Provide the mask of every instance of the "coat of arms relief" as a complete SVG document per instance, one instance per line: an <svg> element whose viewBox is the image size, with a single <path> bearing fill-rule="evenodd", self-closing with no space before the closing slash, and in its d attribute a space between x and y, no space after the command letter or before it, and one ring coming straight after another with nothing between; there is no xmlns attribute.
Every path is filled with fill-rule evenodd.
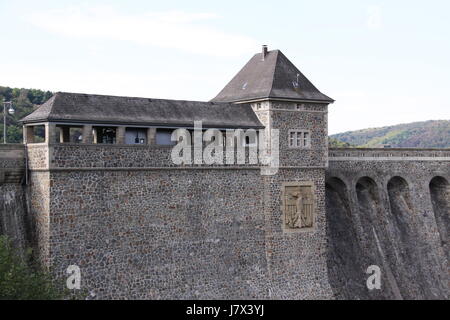
<svg viewBox="0 0 450 320"><path fill-rule="evenodd" d="M314 227L314 196L313 183L297 182L283 184L283 198L284 230L291 231L312 228Z"/></svg>

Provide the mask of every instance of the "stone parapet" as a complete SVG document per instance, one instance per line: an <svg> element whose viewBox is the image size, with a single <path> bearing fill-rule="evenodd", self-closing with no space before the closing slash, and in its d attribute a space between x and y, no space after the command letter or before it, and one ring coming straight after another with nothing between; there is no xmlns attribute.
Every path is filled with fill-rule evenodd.
<svg viewBox="0 0 450 320"><path fill-rule="evenodd" d="M450 161L450 149L425 149L403 148L333 148L329 150L329 161L340 161L363 160L388 160L393 161L397 160L424 161L428 160L437 161Z"/></svg>

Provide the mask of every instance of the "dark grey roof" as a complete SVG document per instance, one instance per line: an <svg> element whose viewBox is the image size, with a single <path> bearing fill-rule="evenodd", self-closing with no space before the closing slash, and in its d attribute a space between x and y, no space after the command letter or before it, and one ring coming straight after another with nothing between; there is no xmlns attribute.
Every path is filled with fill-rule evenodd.
<svg viewBox="0 0 450 320"><path fill-rule="evenodd" d="M248 104L240 105L225 103L204 102L125 97L58 92L31 114L20 120L25 123L50 121L57 122L88 123L104 123L138 125L185 126L193 126L193 121L203 121L203 127L216 128L262 128L262 125Z"/></svg>
<svg viewBox="0 0 450 320"><path fill-rule="evenodd" d="M287 58L281 51L277 50L268 51L263 61L261 53L255 54L251 59L212 101L217 102L231 102L246 101L265 98L297 100L307 100L329 102L334 102L333 99L321 93Z"/></svg>

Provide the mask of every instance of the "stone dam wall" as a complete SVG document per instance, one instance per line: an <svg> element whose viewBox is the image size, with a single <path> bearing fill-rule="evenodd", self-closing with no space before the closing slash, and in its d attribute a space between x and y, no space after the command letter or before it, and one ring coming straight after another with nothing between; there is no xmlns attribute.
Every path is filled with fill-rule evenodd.
<svg viewBox="0 0 450 320"><path fill-rule="evenodd" d="M338 298L415 299L449 299L449 256L448 233L450 229L449 217L450 189L450 150L402 149L330 149L329 154L329 165L326 178L327 236L329 245L328 256L328 264L330 283ZM382 290L369 291L365 288L366 270L369 265L378 265L382 271Z"/></svg>
<svg viewBox="0 0 450 320"><path fill-rule="evenodd" d="M78 265L81 270L81 284L98 298L133 299L331 299L332 295L327 276L325 226L325 171L323 167L301 168L281 168L277 176L261 176L260 167L248 164L236 166L196 166L174 167L170 160L170 146L86 145L60 144L55 145L36 144L28 146L31 185L30 189L31 213L35 218L41 261L55 272L56 277L65 277L68 265ZM310 232L285 234L282 228L281 183L294 180L311 181L315 184L316 229Z"/></svg>
<svg viewBox="0 0 450 320"><path fill-rule="evenodd" d="M24 145L18 144L2 144L0 147L0 234L6 234L12 241L13 245L21 251L25 248L28 242L27 236L30 232L29 227L29 222L27 214L27 206L25 181L25 149Z"/></svg>
<svg viewBox="0 0 450 320"><path fill-rule="evenodd" d="M330 149L327 170L319 163L312 163L306 158L299 159L297 168L291 161L274 176L262 176L259 167L247 164L236 166L174 166L169 163L171 148L158 146L92 145L66 144L55 145L29 144L26 151L23 145L0 145L1 232L10 236L18 247L33 245L42 264L52 270L56 277L65 278L67 266L75 264L80 267L83 287L100 299L414 299L449 299L449 212L450 150L384 149ZM313 181L314 187L316 229L307 232L287 233L282 229L281 184L290 181ZM366 286L366 268L377 264L381 269L382 289L369 291ZM25 174L26 154L29 171Z"/></svg>

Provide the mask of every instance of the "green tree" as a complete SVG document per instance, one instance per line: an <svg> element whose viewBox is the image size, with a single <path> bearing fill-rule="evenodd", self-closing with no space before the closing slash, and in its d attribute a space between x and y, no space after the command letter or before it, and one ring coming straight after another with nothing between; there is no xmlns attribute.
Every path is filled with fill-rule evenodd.
<svg viewBox="0 0 450 320"><path fill-rule="evenodd" d="M15 111L14 115L6 114L7 132L7 143L22 143L22 134L23 136L21 125L18 121L32 112L40 105L47 101L53 94L52 92L35 89L12 88L0 86L0 104L1 110L0 141L3 141L3 101L12 101Z"/></svg>
<svg viewBox="0 0 450 320"><path fill-rule="evenodd" d="M31 254L29 249L24 259L16 253L9 240L6 236L0 236L0 299L15 300L28 300L32 299L47 300L60 299L64 298L65 294L64 290L57 289L49 274L36 267L31 266L25 262Z"/></svg>
<svg viewBox="0 0 450 320"><path fill-rule="evenodd" d="M350 148L355 147L350 144L346 142L343 142L337 139L329 137L329 147L332 148Z"/></svg>

